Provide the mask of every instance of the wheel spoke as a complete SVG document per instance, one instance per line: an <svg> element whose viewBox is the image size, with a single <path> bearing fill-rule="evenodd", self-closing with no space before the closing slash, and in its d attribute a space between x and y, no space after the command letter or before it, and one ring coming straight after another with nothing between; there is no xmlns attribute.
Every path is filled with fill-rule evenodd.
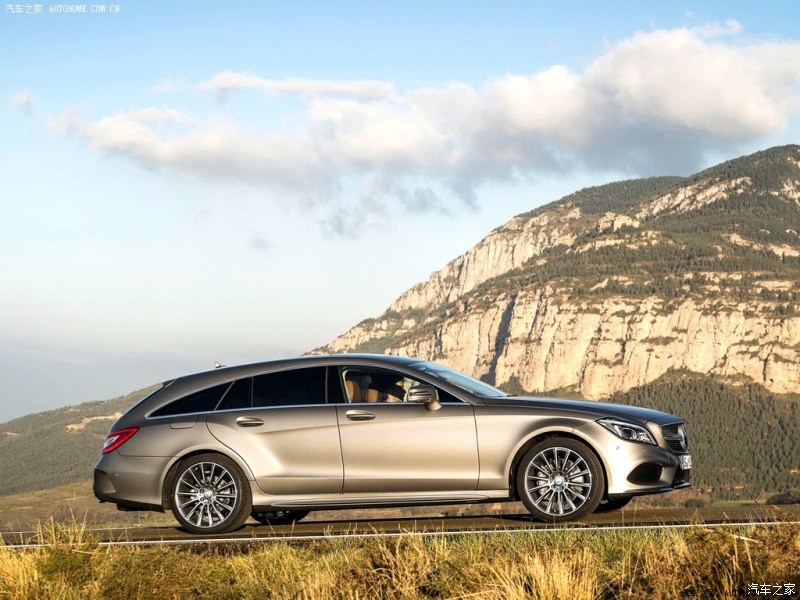
<svg viewBox="0 0 800 600"><path fill-rule="evenodd" d="M174 504L181 517L198 528L210 528L223 524L234 512L238 496L236 482L230 472L223 466L214 462L203 462L192 465L183 471L177 481L174 491Z"/></svg>
<svg viewBox="0 0 800 600"><path fill-rule="evenodd" d="M527 491L530 493L534 492L538 490L545 489L549 487L549 483L545 483L531 488L527 488Z"/></svg>
<svg viewBox="0 0 800 600"><path fill-rule="evenodd" d="M584 470L574 474L569 474L569 478L572 479L582 476L591 474L588 470Z"/></svg>
<svg viewBox="0 0 800 600"><path fill-rule="evenodd" d="M203 487L203 483L199 480L193 471L194 467L190 467L187 471L195 481L197 485L196 489Z"/></svg>
<svg viewBox="0 0 800 600"><path fill-rule="evenodd" d="M579 510L587 503L592 484L592 472L584 458L576 450L559 446L553 446L543 450L529 462L525 472L525 481L530 483L524 487L530 500L537 509L551 516L566 516Z"/></svg>
<svg viewBox="0 0 800 600"><path fill-rule="evenodd" d="M576 482L569 482L569 486L571 487L576 486L581 487L588 488L592 487L590 483Z"/></svg>
<svg viewBox="0 0 800 600"><path fill-rule="evenodd" d="M207 481L213 488L214 484L214 473L216 466L215 464L211 463L211 469L209 473Z"/></svg>
<svg viewBox="0 0 800 600"><path fill-rule="evenodd" d="M584 496L573 490L569 490L574 494L575 497L580 498L583 503L586 499L586 496Z"/></svg>
<svg viewBox="0 0 800 600"><path fill-rule="evenodd" d="M197 503L193 509L192 512L192 516L199 522L202 517L203 508L203 504L201 503Z"/></svg>
<svg viewBox="0 0 800 600"><path fill-rule="evenodd" d="M225 518L215 505L215 500L210 506L211 509L215 512L219 519L219 523L225 520Z"/></svg>
<svg viewBox="0 0 800 600"><path fill-rule="evenodd" d="M197 492L199 488L188 481L184 479L185 473L180 479L180 483L182 483L188 487L191 491L195 493Z"/></svg>
<svg viewBox="0 0 800 600"><path fill-rule="evenodd" d="M547 497L551 495L552 495L553 491L549 488L548 490L539 496L534 502L535 505L539 506L540 503L544 502Z"/></svg>
<svg viewBox="0 0 800 600"><path fill-rule="evenodd" d="M548 503L546 512L547 512L552 515L552 508L553 502L556 496L556 492L553 491L550 495Z"/></svg>
<svg viewBox="0 0 800 600"><path fill-rule="evenodd" d="M544 463L539 465L546 474L550 474L555 472L555 468L549 461L546 455L542 454L542 462Z"/></svg>

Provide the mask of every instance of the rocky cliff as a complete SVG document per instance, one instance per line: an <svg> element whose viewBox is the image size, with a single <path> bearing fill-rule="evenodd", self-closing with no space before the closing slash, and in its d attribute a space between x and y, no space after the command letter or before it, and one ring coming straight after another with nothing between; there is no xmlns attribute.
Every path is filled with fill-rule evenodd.
<svg viewBox="0 0 800 600"><path fill-rule="evenodd" d="M619 182L587 189L510 220L428 279L402 294L381 316L363 321L319 351L334 352L363 351L413 355L433 359L517 392L558 391L597 399L650 382L672 369L685 369L735 382L759 382L773 392L800 392L800 146L785 146L732 160L687 178L667 177Z"/></svg>

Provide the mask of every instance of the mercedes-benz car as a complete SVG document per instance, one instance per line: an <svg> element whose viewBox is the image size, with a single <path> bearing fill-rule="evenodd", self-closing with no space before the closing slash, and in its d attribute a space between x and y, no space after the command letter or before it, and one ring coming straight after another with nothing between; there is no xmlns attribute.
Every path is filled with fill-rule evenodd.
<svg viewBox="0 0 800 600"><path fill-rule="evenodd" d="M120 510L171 511L182 527L192 533L222 533L240 528L249 516L265 524L294 523L312 510L509 501L520 500L535 518L552 522L579 519L594 511L620 508L636 495L660 493L690 486L691 460L684 423L679 417L659 411L598 402L512 396L488 384L436 363L407 357L350 354L305 357L218 369L169 380L119 418L109 433L94 472L94 493L101 502L115 503Z"/></svg>

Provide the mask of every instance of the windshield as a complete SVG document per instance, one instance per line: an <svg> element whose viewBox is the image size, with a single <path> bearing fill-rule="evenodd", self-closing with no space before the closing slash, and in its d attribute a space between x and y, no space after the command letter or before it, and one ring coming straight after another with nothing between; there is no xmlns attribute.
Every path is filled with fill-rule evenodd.
<svg viewBox="0 0 800 600"><path fill-rule="evenodd" d="M474 395L481 397L503 397L508 395L497 388L459 372L437 364L429 362L420 362L409 365L412 368L451 384Z"/></svg>

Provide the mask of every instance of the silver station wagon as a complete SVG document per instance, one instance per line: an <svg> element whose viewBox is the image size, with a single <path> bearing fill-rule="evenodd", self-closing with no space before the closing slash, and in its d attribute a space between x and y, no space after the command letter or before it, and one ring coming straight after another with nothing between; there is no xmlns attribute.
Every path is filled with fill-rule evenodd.
<svg viewBox="0 0 800 600"><path fill-rule="evenodd" d="M520 500L536 519L553 522L578 519L596 510L621 508L634 496L688 487L691 464L684 424L679 417L654 410L593 402L510 396L492 386L435 363L411 358L377 355L312 356L218 369L170 380L120 417L109 433L94 473L94 493L100 501L114 503L122 510L171 510L184 529L194 533L221 533L239 528L249 516L265 524L295 523L311 510L507 501Z"/></svg>

